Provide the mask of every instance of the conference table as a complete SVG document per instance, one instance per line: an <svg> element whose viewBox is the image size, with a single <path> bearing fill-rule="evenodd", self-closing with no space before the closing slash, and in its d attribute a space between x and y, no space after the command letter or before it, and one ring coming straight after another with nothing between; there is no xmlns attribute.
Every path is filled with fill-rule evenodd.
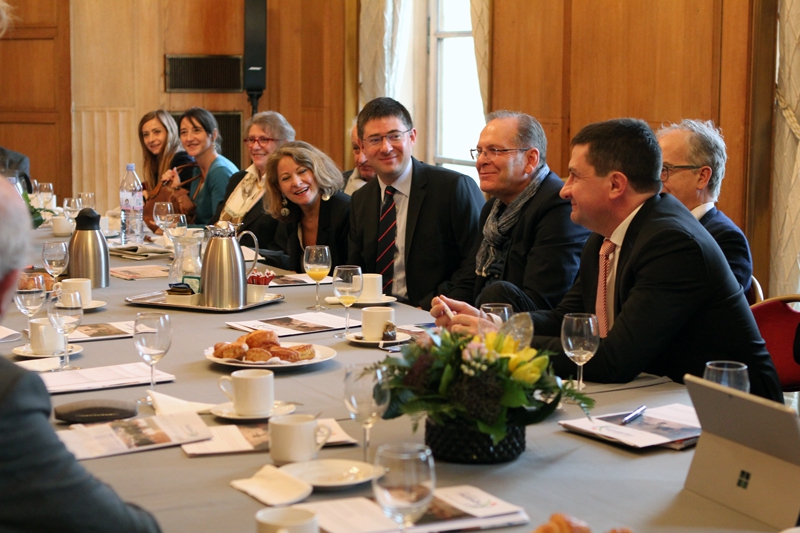
<svg viewBox="0 0 800 533"><path fill-rule="evenodd" d="M474 485L502 499L525 508L531 520L530 524L502 529L511 532L530 532L556 511L584 519L597 532L627 525L633 532L722 531L773 531L769 526L682 489L694 450L677 451L659 448L639 452L564 431L557 421L584 416L575 405L563 405L545 422L527 427L527 449L516 461L497 465L465 465L436 462L437 486ZM267 452L188 457L179 446L81 462L86 468L117 491L125 499L153 512L165 532L255 532L254 514L265 505L231 486L230 481L250 477L271 460ZM214 363L205 359L203 350L221 341L231 341L243 334L226 326L225 321L253 320L299 313L314 303L314 286L275 288L284 298L282 302L236 313L214 313L168 309L173 325L172 347L156 367L175 376L175 382L157 384L156 391L186 400L216 404L227 402L216 381L237 368ZM314 365L275 372L275 399L298 403L297 411L336 419L351 436L361 441L361 427L351 420L342 400L344 371L347 364L376 362L388 353L334 338L332 331L289 337L285 340L325 345L337 351L337 357ZM675 403L691 404L683 385L662 382L656 385L593 393L596 415L632 410L641 405L655 407ZM94 290L93 298L108 302L105 307L84 313L83 324L130 320L146 308L125 304L125 297L166 289L166 278L128 281L112 277L109 287ZM131 338L83 343L83 352L71 360L83 368L140 362ZM424 442L424 430L413 433L411 419L380 420L372 430L371 455L380 444L401 441ZM137 400L150 385L52 395L53 406L79 400L103 398ZM342 491L313 492L307 502L372 495L368 482ZM395 303L396 320L399 325L428 323L432 320L427 312ZM323 448L318 457L362 460L361 445ZM37 229L31 263L42 266L38 255L44 240L54 240L49 229ZM26 318L12 306L2 325L20 331L26 327ZM111 266L169 263L166 257L139 262L111 257ZM0 355L19 361L10 350L27 342L25 337L17 342L0 343ZM206 413L201 418L209 425L230 423ZM333 305L326 313L344 315L344 308ZM332 285L322 285L322 296L332 296ZM153 415L152 408L142 406L138 416ZM360 311L353 307L351 317L360 318ZM56 431L67 427L53 421Z"/></svg>

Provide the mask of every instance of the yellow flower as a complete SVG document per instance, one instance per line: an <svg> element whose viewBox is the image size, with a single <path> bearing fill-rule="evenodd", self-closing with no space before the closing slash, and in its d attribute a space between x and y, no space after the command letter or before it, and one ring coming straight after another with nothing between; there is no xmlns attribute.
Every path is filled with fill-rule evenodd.
<svg viewBox="0 0 800 533"><path fill-rule="evenodd" d="M534 358L537 354L537 350L527 347L521 351L513 355L509 361L508 365L509 371L513 372L521 363L525 363L529 361Z"/></svg>
<svg viewBox="0 0 800 533"><path fill-rule="evenodd" d="M542 370L535 362L527 362L517 367L513 372L511 376L513 380L531 385L537 382L541 378Z"/></svg>

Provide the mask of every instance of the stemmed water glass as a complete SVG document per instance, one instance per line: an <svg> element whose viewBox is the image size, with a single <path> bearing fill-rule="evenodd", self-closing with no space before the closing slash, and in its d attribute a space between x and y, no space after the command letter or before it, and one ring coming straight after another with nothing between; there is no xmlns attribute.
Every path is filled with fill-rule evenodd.
<svg viewBox="0 0 800 533"><path fill-rule="evenodd" d="M21 277L18 282L18 287L14 298L15 304L21 313L23 313L28 319L28 330L30 333L30 320L41 308L45 301L46 295L46 289L43 275L39 274L31 274L25 277Z"/></svg>
<svg viewBox="0 0 800 533"><path fill-rule="evenodd" d="M703 378L709 381L728 387L748 393L750 388L748 368L746 364L740 362L720 360L722 361L710 361L706 363Z"/></svg>
<svg viewBox="0 0 800 533"><path fill-rule="evenodd" d="M184 236L186 234L188 226L185 214L167 214L165 220L165 224L164 231L173 243L175 238Z"/></svg>
<svg viewBox="0 0 800 533"><path fill-rule="evenodd" d="M62 360L58 371L71 370L77 370L81 368L70 364L69 359L70 346L68 340L68 335L74 331L80 324L83 316L83 308L79 292L70 290L62 290L58 293L53 293L48 303L47 309L49 321L57 332L62 334L64 338L64 345L62 351L55 354L57 356L62 355Z"/></svg>
<svg viewBox="0 0 800 533"><path fill-rule="evenodd" d="M155 389L155 365L166 353L169 349L171 344L171 322L168 314L157 312L143 312L137 314L134 327L134 342L141 358L150 365L151 373L151 390ZM148 395L137 400L137 404L153 405L152 397Z"/></svg>
<svg viewBox="0 0 800 533"><path fill-rule="evenodd" d="M174 214L173 204L170 202L156 202L153 211L153 217L156 224L161 230L162 234L164 234L168 215Z"/></svg>
<svg viewBox="0 0 800 533"><path fill-rule="evenodd" d="M507 322L513 313L513 306L509 304L504 304L491 303L487 304L482 304L480 307L481 315L487 314L488 318L479 320L478 325L478 331L481 336L485 336L488 332L498 331L500 328L492 317L497 317L503 323Z"/></svg>
<svg viewBox="0 0 800 533"><path fill-rule="evenodd" d="M80 198L65 198L63 204L64 213L67 219L71 222L76 217L83 207L82 202Z"/></svg>
<svg viewBox="0 0 800 533"><path fill-rule="evenodd" d="M344 333L338 333L334 335L337 338L346 338L349 332L349 309L358 299L362 293L363 285L361 267L352 265L343 265L335 267L333 277L333 283L334 294L345 308L345 323L346 325Z"/></svg>
<svg viewBox="0 0 800 533"><path fill-rule="evenodd" d="M376 454L375 465L379 472L382 471L384 475L373 478L372 485L375 498L387 516L396 522L399 530L403 531L422 516L431 503L435 486L435 473L433 457L429 446L413 443L395 443L380 446Z"/></svg>
<svg viewBox="0 0 800 533"><path fill-rule="evenodd" d="M565 315L562 323L561 340L563 348L568 357L578 365L578 390L582 390L584 386L583 381L583 365L593 357L599 346L600 339L598 321L596 315L584 313L571 313Z"/></svg>
<svg viewBox="0 0 800 533"><path fill-rule="evenodd" d="M88 208L95 209L96 204L95 199L95 192L79 192L79 198L81 202L83 208Z"/></svg>
<svg viewBox="0 0 800 533"><path fill-rule="evenodd" d="M320 245L314 245L305 247L303 266L306 272L312 280L316 281L316 305L307 309L321 311L329 308L320 304L320 282L329 274L331 267L331 259L329 247Z"/></svg>
<svg viewBox="0 0 800 533"><path fill-rule="evenodd" d="M47 204L50 202L53 197L54 191L53 184L49 182L43 182L39 184L38 190L40 202L42 208L47 208Z"/></svg>
<svg viewBox="0 0 800 533"><path fill-rule="evenodd" d="M54 282L58 276L62 274L68 265L69 255L67 243L50 241L44 243L42 251L42 257L44 266L47 271L53 278Z"/></svg>
<svg viewBox="0 0 800 533"><path fill-rule="evenodd" d="M380 365L371 364L369 365L350 365L346 368L345 379L344 403L350 414L350 418L361 424L363 431L363 445L364 461L368 463L368 454L370 430L387 409L390 398L390 391L388 385L388 377L386 368Z"/></svg>

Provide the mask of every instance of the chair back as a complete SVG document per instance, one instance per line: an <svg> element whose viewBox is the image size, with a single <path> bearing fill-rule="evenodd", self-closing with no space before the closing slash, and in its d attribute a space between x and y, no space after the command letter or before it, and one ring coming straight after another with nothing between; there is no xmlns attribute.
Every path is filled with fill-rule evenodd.
<svg viewBox="0 0 800 533"><path fill-rule="evenodd" d="M749 288L745 293L745 295L749 305L753 305L760 302L764 301L764 296L762 288L755 276L751 276L751 284Z"/></svg>
<svg viewBox="0 0 800 533"><path fill-rule="evenodd" d="M752 306L751 308L763 339L775 365L781 385L784 391L793 391L800 390L800 312L796 311L787 304L794 302L800 302L800 295L788 295L768 299Z"/></svg>

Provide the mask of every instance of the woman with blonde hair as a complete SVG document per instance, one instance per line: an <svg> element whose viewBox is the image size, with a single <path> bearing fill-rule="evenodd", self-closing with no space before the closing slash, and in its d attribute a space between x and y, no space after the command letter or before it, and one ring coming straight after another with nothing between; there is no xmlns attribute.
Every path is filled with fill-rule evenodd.
<svg viewBox="0 0 800 533"><path fill-rule="evenodd" d="M283 144L269 158L266 165L267 189L264 202L271 215L283 223L277 230L276 240L288 256L287 268L301 272L304 247L311 245L328 245L331 253L332 267L346 263L349 228L350 197L342 192L344 184L341 172L327 155L308 143L297 141Z"/></svg>
<svg viewBox="0 0 800 533"><path fill-rule="evenodd" d="M163 179L171 179L171 169L194 163L194 159L186 153L181 144L177 124L171 115L166 111L159 109L145 114L140 120L138 132L142 152L143 164L141 176L146 191L150 191ZM194 169L189 166L179 171L181 183L192 177Z"/></svg>

